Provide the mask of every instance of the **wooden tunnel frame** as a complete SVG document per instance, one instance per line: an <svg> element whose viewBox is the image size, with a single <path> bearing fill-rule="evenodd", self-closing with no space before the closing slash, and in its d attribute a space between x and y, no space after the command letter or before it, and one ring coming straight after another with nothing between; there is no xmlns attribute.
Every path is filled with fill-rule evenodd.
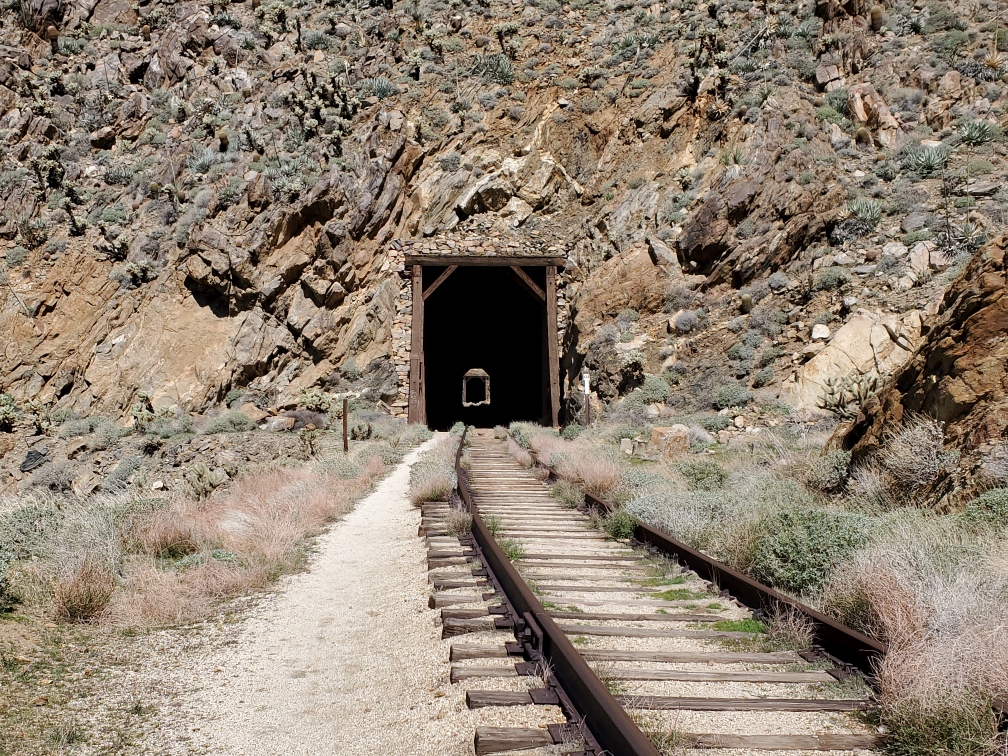
<svg viewBox="0 0 1008 756"><path fill-rule="evenodd" d="M550 421L554 427L559 427L560 400L559 357L556 295L557 269L565 264L565 258L556 256L474 256L421 254L406 256L405 262L411 271L412 283L412 314L409 377L408 422L426 424L426 376L424 354L424 302L461 266L488 266L508 268L521 284L537 299L544 304L544 322L543 419ZM546 267L545 290L539 286L523 269L525 267ZM425 290L423 286L423 270L424 266L446 268Z"/></svg>

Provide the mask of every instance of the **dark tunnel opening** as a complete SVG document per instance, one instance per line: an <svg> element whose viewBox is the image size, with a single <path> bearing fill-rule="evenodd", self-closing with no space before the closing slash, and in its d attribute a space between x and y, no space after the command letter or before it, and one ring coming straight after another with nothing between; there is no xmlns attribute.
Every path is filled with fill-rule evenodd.
<svg viewBox="0 0 1008 756"><path fill-rule="evenodd" d="M546 414L544 402L544 378L548 373L544 351L545 307L507 266L466 266L457 268L424 302L424 351L427 423L433 430L445 430L458 421L479 427L506 425L515 420L541 421ZM486 371L490 404L463 407L463 380L467 381L467 403L476 403L482 398L481 379L463 378L473 368ZM424 266L423 287L429 287L445 269ZM541 287L545 286L545 272L541 267L523 269Z"/></svg>

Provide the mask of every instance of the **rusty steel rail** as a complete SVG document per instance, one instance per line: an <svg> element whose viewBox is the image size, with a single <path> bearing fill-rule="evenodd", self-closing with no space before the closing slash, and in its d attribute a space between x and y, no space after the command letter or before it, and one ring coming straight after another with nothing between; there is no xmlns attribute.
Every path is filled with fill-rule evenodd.
<svg viewBox="0 0 1008 756"><path fill-rule="evenodd" d="M466 473L461 463L468 427L462 434L456 454L455 463L459 494L472 516L472 538L479 554L495 585L500 587L513 614L515 635L529 660L548 664L559 687L558 698L567 715L578 725L584 725L581 733L586 742L585 754L631 756L660 756L658 751L600 680L532 592L481 519L470 492Z"/></svg>
<svg viewBox="0 0 1008 756"><path fill-rule="evenodd" d="M887 645L867 636L800 602L775 590L657 529L637 521L632 535L635 540L675 559L751 608L762 612L773 613L783 608L799 612L810 620L814 626L815 649L859 670L871 679L875 677L876 667L887 650ZM615 510L614 504L585 493L585 505L611 513ZM530 451L534 461L555 479L560 477L552 467L540 461L535 453Z"/></svg>

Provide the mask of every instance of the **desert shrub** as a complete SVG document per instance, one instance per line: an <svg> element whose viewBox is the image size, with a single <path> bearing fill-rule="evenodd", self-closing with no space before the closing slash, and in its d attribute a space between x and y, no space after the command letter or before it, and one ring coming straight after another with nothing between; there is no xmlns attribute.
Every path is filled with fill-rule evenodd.
<svg viewBox="0 0 1008 756"><path fill-rule="evenodd" d="M765 635L761 639L761 645L765 651L804 651L811 647L815 637L815 627L809 617L802 612L791 607L781 607L771 615L767 622Z"/></svg>
<svg viewBox="0 0 1008 756"><path fill-rule="evenodd" d="M740 384L731 382L726 382L718 387L714 393L713 400L713 404L716 409L724 409L732 407L742 407L752 401L752 394L744 387Z"/></svg>
<svg viewBox="0 0 1008 756"><path fill-rule="evenodd" d="M831 575L835 567L866 542L870 531L868 517L833 509L787 507L769 516L762 536L755 544L753 555L753 572L756 577L776 587L802 594L821 588Z"/></svg>
<svg viewBox="0 0 1008 756"><path fill-rule="evenodd" d="M445 518L445 524L448 535L456 537L470 532L472 524L472 515L467 511L460 507L454 506L450 506Z"/></svg>
<svg viewBox="0 0 1008 756"><path fill-rule="evenodd" d="M879 461L898 489L914 491L927 486L936 481L947 468L958 461L958 453L944 451L944 430L941 423L924 415L908 414L900 431L889 437L879 454Z"/></svg>
<svg viewBox="0 0 1008 756"><path fill-rule="evenodd" d="M84 622L94 619L106 609L112 596L115 586L112 575L107 565L95 556L89 554L76 563L65 567L58 573L53 592L54 607L58 618L72 622Z"/></svg>
<svg viewBox="0 0 1008 756"><path fill-rule="evenodd" d="M531 430L526 424L513 422L509 427L509 433L512 439L521 447L526 450L531 448Z"/></svg>
<svg viewBox="0 0 1008 756"><path fill-rule="evenodd" d="M999 530L1003 530L1008 527L1008 488L996 488L986 492L967 504L963 513L964 519L969 523Z"/></svg>
<svg viewBox="0 0 1008 756"><path fill-rule="evenodd" d="M606 499L619 482L621 473L619 464L607 459L583 454L571 459L565 459L560 466L560 473L574 482L584 491L600 499Z"/></svg>
<svg viewBox="0 0 1008 756"><path fill-rule="evenodd" d="M628 538L632 535L637 523L635 519L623 509L616 509L604 518L603 525L604 529L607 534L614 539L623 540Z"/></svg>
<svg viewBox="0 0 1008 756"><path fill-rule="evenodd" d="M74 476L74 468L72 462L57 461L43 467L33 474L31 480L31 486L45 488L54 492L68 492L72 487Z"/></svg>
<svg viewBox="0 0 1008 756"><path fill-rule="evenodd" d="M253 430L256 427L254 422L246 415L238 411L226 411L212 418L203 429L203 433L207 435L222 433L244 432Z"/></svg>
<svg viewBox="0 0 1008 756"><path fill-rule="evenodd" d="M753 388L760 388L773 382L774 378L774 374L772 368L765 368L758 371L753 377L752 384Z"/></svg>
<svg viewBox="0 0 1008 756"><path fill-rule="evenodd" d="M833 267L822 270L819 274L816 280L815 287L817 290L838 291L850 283L850 276L847 270L841 267Z"/></svg>
<svg viewBox="0 0 1008 756"><path fill-rule="evenodd" d="M665 402L671 395L671 388L666 380L658 376L652 375L647 375L642 386L638 390L640 396L645 404Z"/></svg>
<svg viewBox="0 0 1008 756"><path fill-rule="evenodd" d="M697 327L699 320L697 314L690 310L685 310L677 314L674 319L673 325L677 333L682 334L690 333Z"/></svg>
<svg viewBox="0 0 1008 756"><path fill-rule="evenodd" d="M450 493L457 484L454 467L454 459L457 443L450 435L426 451L410 468L410 499L415 507L426 501L438 501L447 500Z"/></svg>
<svg viewBox="0 0 1008 756"><path fill-rule="evenodd" d="M699 490L710 491L722 488L728 477L727 473L721 465L712 460L701 460L676 463L675 468L685 481L691 490Z"/></svg>
<svg viewBox="0 0 1008 756"><path fill-rule="evenodd" d="M563 506L573 509L579 507L584 501L584 493L574 484L565 480L560 480L551 487L549 493L550 497L554 498L561 502Z"/></svg>
<svg viewBox="0 0 1008 756"><path fill-rule="evenodd" d="M584 426L577 423L571 423L564 427L561 432L561 437L568 441L572 441L578 437L584 430Z"/></svg>
<svg viewBox="0 0 1008 756"><path fill-rule="evenodd" d="M778 271L771 274L767 281L772 291L778 293L786 290L789 282L787 275L780 271Z"/></svg>
<svg viewBox="0 0 1008 756"><path fill-rule="evenodd" d="M693 300L694 296L693 292L687 287L680 284L669 286L664 298L664 308L666 312L675 312L686 308L690 306Z"/></svg>
<svg viewBox="0 0 1008 756"><path fill-rule="evenodd" d="M847 487L848 502L867 511L886 511L894 505L890 491L890 481L884 471L872 463L862 463L850 469Z"/></svg>
<svg viewBox="0 0 1008 756"><path fill-rule="evenodd" d="M755 351L753 347L740 340L731 346L726 353L727 357L731 360L741 361L750 360L754 357Z"/></svg>
<svg viewBox="0 0 1008 756"><path fill-rule="evenodd" d="M732 419L728 417L720 415L704 418L700 420L701 426L708 431L714 433L728 428L733 425Z"/></svg>
<svg viewBox="0 0 1008 756"><path fill-rule="evenodd" d="M927 707L918 702L905 701L882 710L881 719L887 730L886 743L886 752L895 756L979 756L996 752L990 749L997 727L993 712L987 701L975 701L943 706L937 709Z"/></svg>
<svg viewBox="0 0 1008 756"><path fill-rule="evenodd" d="M810 460L804 479L805 484L812 490L822 493L839 493L846 485L848 480L851 456L850 452L839 450L834 450L821 455Z"/></svg>

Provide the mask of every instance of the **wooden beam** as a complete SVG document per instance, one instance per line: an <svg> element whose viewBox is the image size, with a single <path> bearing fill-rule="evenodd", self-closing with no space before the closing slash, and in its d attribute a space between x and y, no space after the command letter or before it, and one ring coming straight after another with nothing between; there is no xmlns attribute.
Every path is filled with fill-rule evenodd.
<svg viewBox="0 0 1008 756"><path fill-rule="evenodd" d="M409 254L405 256L405 265L444 266L456 265L465 266L558 266L563 267L566 263L566 258L562 256L511 256L497 255L490 256L458 255Z"/></svg>
<svg viewBox="0 0 1008 756"><path fill-rule="evenodd" d="M522 268L516 265L511 265L510 268L516 276L520 279L536 298L541 301L545 301L545 292L526 274Z"/></svg>
<svg viewBox="0 0 1008 756"><path fill-rule="evenodd" d="M408 413L408 423L426 423L424 402L423 369L423 354L424 300L422 286L422 266L415 263L412 267L412 310Z"/></svg>
<svg viewBox="0 0 1008 756"><path fill-rule="evenodd" d="M546 268L546 288L545 293L547 338L552 424L555 428L559 426L560 392L558 346L557 306L556 301L556 267L551 265Z"/></svg>
<svg viewBox="0 0 1008 756"><path fill-rule="evenodd" d="M422 297L424 301L458 268L458 265L450 265L423 293Z"/></svg>

